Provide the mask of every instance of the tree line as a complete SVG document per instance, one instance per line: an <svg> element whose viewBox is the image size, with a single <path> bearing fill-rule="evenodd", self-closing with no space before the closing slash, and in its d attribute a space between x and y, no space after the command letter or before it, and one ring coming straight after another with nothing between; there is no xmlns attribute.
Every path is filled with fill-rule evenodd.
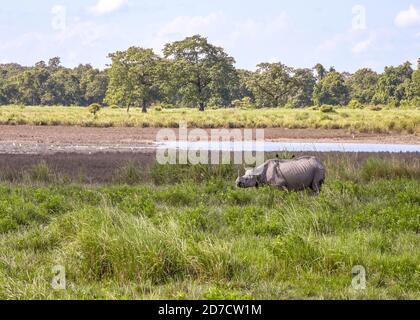
<svg viewBox="0 0 420 320"><path fill-rule="evenodd" d="M420 57L415 71L409 61L396 67L387 66L382 74L364 67L352 74L345 72L338 72L332 67L327 69L319 63L312 68L293 68L280 63L259 63L255 71L236 69L234 58L228 55L223 48L212 45L207 39L199 35L190 37L165 45L162 56L157 55L153 50L135 47L109 54L111 64L104 70L97 69L88 64L72 68L63 67L58 57L50 59L47 64L42 60L30 68L16 64L0 64L0 105L11 104L36 105L74 105L87 106L92 104L124 106L128 110L132 107L140 107L145 112L153 103L191 107L198 107L202 112L207 107L230 107L241 106L298 108L315 105L350 105L354 107L361 107L366 104L376 104L397 106L404 105L420 106Z"/></svg>

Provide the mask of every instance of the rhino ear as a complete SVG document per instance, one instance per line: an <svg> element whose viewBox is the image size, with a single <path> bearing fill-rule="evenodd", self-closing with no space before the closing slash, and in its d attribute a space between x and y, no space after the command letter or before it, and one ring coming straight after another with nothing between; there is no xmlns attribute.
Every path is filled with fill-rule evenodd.
<svg viewBox="0 0 420 320"><path fill-rule="evenodd" d="M246 167L245 171L246 169L245 176L247 176L252 175L253 169L247 169Z"/></svg>
<svg viewBox="0 0 420 320"><path fill-rule="evenodd" d="M262 174L264 170L264 166L262 166L264 165L260 166L254 169L253 171L253 175L258 176Z"/></svg>

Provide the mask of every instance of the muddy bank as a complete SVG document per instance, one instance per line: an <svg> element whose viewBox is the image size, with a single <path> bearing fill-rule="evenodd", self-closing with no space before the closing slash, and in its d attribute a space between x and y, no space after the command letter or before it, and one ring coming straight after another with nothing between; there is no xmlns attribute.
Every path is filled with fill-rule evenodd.
<svg viewBox="0 0 420 320"><path fill-rule="evenodd" d="M0 153L7 154L29 154L64 152L77 152L84 153L101 152L103 148L108 152L154 152L147 149L157 140L155 139L159 129L155 128L140 128L134 127L112 128L97 128L57 126L52 127L44 126L0 126ZM266 128L264 131L265 141L315 142L326 143L330 142L343 143L368 143L391 144L405 144L420 145L420 137L415 135L385 134L352 133L339 129L334 130L316 129L296 129ZM178 129L173 129L177 135ZM208 128L205 132L210 133Z"/></svg>
<svg viewBox="0 0 420 320"><path fill-rule="evenodd" d="M114 182L116 176L120 170L130 164L147 171L156 163L156 158L154 153L137 153L127 152L125 153L116 152L112 153L97 153L93 154L73 153L62 153L38 155L18 154L0 154L0 179L4 181L13 181L17 180L39 163L46 163L55 174L69 178L71 181L91 183L107 183ZM314 155L319 157L325 161L339 161L345 159L353 165L357 166L361 164L370 157L378 157L384 159L396 159L409 162L416 161L418 155L407 153L396 154L384 153L349 153L333 152L329 153L311 152L302 153L296 151L295 156L308 155ZM268 153L265 158L275 158L275 153Z"/></svg>

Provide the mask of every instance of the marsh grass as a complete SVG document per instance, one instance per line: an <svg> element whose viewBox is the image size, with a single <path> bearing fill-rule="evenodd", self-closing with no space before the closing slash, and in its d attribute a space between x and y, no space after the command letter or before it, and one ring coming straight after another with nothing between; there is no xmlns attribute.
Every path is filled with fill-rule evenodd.
<svg viewBox="0 0 420 320"><path fill-rule="evenodd" d="M211 128L265 128L269 127L343 129L365 132L385 133L390 132L403 132L413 134L420 134L420 113L418 109L391 109L376 111L369 109L355 109L339 107L327 106L320 110L307 108L301 109L274 108L254 109L208 109L204 113L192 108L163 109L159 111L152 109L145 115L138 109L131 110L129 114L122 108L103 108L98 116L93 119L88 108L78 107L30 107L20 108L16 106L1 106L0 111L0 124L19 125L25 124L36 125L75 125L89 127L119 127L123 126L132 127L177 127L181 121L186 121L190 127Z"/></svg>
<svg viewBox="0 0 420 320"><path fill-rule="evenodd" d="M419 165L417 160L408 161L395 159L386 160L375 158L359 163L344 158L340 160L325 159L329 175L322 193L317 197L311 192L286 192L266 187L258 189L235 189L232 179L236 177L236 166L212 167L153 166L143 178L132 163L119 171L118 183L99 186L50 180L58 175L43 164L31 176L35 181L24 180L18 183L1 183L0 189L0 299L57 298L136 299L267 299L308 298L417 299L420 288L420 269L419 235L420 230ZM364 265L367 271L367 290L358 291L351 288L351 270L354 265ZM52 267L58 264L65 266L68 286L64 291L51 290ZM161 178L171 174L166 180Z"/></svg>

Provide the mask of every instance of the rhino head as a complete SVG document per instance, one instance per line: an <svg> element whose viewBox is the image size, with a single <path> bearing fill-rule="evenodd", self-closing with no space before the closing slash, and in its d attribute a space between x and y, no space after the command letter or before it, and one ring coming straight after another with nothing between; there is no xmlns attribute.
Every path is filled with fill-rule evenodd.
<svg viewBox="0 0 420 320"><path fill-rule="evenodd" d="M236 181L236 186L240 188L246 188L257 187L258 189L260 178L262 174L264 167L258 167L258 168L246 170L245 175L241 176L238 176L237 180Z"/></svg>

